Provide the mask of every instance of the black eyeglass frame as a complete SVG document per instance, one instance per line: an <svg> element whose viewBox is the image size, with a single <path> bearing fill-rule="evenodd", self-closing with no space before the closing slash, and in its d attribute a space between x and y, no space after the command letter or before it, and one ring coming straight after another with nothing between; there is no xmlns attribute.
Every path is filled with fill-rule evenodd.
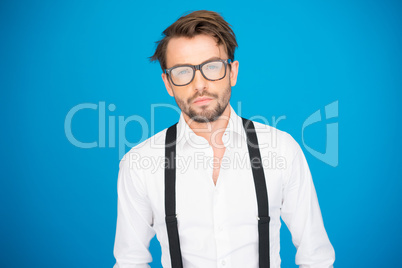
<svg viewBox="0 0 402 268"><path fill-rule="evenodd" d="M226 77L226 73L227 65L232 63L231 59L221 60L223 59L214 59L216 60L211 60L198 65L185 65L175 66L164 70L164 73L167 74L171 82L176 86L185 86L191 83L193 80L195 76L196 71L199 70L204 78L209 81L217 81L221 80ZM171 70L172 70L176 68L180 68L181 67L190 67L194 70L193 75L190 81L187 83L183 85L178 85L174 83L172 78L170 74ZM206 77L202 70L202 67L207 64L212 62L216 62L217 61L223 62L223 63L225 67L225 72L222 78L216 79L210 79Z"/></svg>

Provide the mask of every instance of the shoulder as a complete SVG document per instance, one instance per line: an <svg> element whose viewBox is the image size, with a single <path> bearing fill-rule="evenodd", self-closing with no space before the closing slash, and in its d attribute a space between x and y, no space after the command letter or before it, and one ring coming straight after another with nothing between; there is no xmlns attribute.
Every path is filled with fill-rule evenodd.
<svg viewBox="0 0 402 268"><path fill-rule="evenodd" d="M140 161L154 163L156 158L164 157L165 142L167 127L154 135L148 138L137 145L131 148L123 157L120 162L120 169L123 166L133 166L133 163ZM134 165L137 166L139 165Z"/></svg>
<svg viewBox="0 0 402 268"><path fill-rule="evenodd" d="M289 180L294 169L297 168L297 164L301 161L307 165L304 161L304 155L300 146L294 138L288 133L268 125L253 121L255 126L259 143L261 150L261 156L264 164L264 159L267 159L267 170L273 171L273 169L282 173L283 183L286 184Z"/></svg>
<svg viewBox="0 0 402 268"><path fill-rule="evenodd" d="M292 158L301 150L300 146L294 138L290 134L286 132L269 125L254 121L253 122L256 130L260 148L264 148L271 151L275 151L282 155L286 155L288 157Z"/></svg>

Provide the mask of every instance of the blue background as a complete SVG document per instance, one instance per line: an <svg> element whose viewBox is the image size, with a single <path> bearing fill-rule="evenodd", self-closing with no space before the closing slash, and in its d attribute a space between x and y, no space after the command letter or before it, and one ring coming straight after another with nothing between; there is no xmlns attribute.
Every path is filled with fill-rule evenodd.
<svg viewBox="0 0 402 268"><path fill-rule="evenodd" d="M147 57L151 56L162 31L186 11L204 9L219 11L233 27L239 42L236 58L241 63L238 83L233 89L231 105L237 110L237 103L241 101L241 115L247 117L260 115L268 118L286 116L277 127L288 132L301 144L301 126L309 115L333 101L339 100L339 117L331 120L339 123L339 166L332 167L315 158L302 145L311 169L328 235L335 248L337 267L395 267L400 263L401 219L401 156L400 121L402 46L402 10L400 1L266 1L262 2L204 1L0 1L0 44L1 180L0 267L24 267L112 267L114 263L113 252L117 207L116 186L119 160L118 137L118 119L137 115L151 123L151 104L163 103L176 104L163 87L159 65L149 63ZM65 135L64 122L69 110L80 103L115 104L115 111L106 110L106 133L109 128L109 119L115 120L116 147L109 146L107 132L105 148L82 149L71 144ZM86 142L98 141L98 110L85 109L77 113L73 120L72 131L77 139ZM306 143L318 150L325 151L325 120L305 131ZM294 267L294 248L285 225L282 229L281 253L284 268ZM155 112L154 132L158 132L177 121L178 115L171 109L160 109ZM139 123L131 122L121 134L134 144L140 142L143 129ZM160 249L153 239L152 248L154 259L152 267L160 267ZM149 126L147 136L153 135Z"/></svg>

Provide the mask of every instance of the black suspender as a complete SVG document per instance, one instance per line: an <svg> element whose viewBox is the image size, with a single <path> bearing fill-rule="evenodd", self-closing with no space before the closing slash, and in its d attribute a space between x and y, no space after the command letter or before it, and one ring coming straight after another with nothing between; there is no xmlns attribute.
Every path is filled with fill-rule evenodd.
<svg viewBox="0 0 402 268"><path fill-rule="evenodd" d="M268 197L265 179L257 137L253 122L242 117L243 124L247 138L247 142L250 159L256 192L258 209L259 254L259 268L270 268L269 227L270 218L269 215L269 210ZM176 172L176 165L175 161L176 155L176 131L177 123L168 128L166 133L165 150L165 206L166 222L172 268L183 268L179 237L177 223L175 198L176 196L175 190Z"/></svg>
<svg viewBox="0 0 402 268"><path fill-rule="evenodd" d="M259 268L270 268L270 260L269 233L269 221L270 223L268 197L263 167L257 138L256 133L253 122L244 118L242 118L247 137L247 141L250 160L254 181L255 186L258 209L258 221L259 243Z"/></svg>
<svg viewBox="0 0 402 268"><path fill-rule="evenodd" d="M172 268L183 268L180 246L178 231L176 212L175 192L176 172L176 128L177 122L176 124L168 128L166 135L165 148L165 213L166 217L165 218L167 229Z"/></svg>

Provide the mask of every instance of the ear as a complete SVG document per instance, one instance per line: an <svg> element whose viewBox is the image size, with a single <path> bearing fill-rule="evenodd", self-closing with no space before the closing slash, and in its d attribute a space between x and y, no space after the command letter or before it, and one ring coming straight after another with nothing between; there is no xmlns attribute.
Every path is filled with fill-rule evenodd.
<svg viewBox="0 0 402 268"><path fill-rule="evenodd" d="M230 82L232 87L236 85L238 72L239 64L239 62L237 61L235 61L231 63L230 74Z"/></svg>
<svg viewBox="0 0 402 268"><path fill-rule="evenodd" d="M166 88L169 95L173 97L174 95L173 90L172 88L169 80L167 74L163 73L162 74L162 78L165 85L165 89Z"/></svg>

